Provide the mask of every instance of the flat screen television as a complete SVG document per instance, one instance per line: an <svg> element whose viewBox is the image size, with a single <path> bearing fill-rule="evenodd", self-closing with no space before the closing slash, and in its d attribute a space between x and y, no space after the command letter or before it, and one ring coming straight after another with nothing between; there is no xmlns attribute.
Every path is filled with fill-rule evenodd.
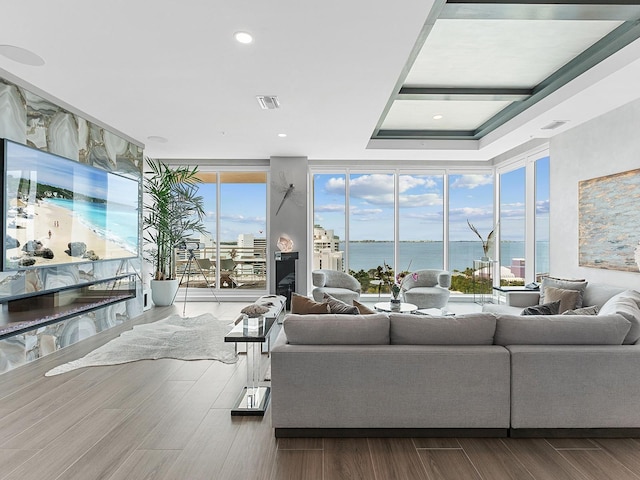
<svg viewBox="0 0 640 480"><path fill-rule="evenodd" d="M139 255L139 180L130 178L7 140L3 138L1 152L4 219L2 226L3 245L2 272L74 263L131 258Z"/></svg>

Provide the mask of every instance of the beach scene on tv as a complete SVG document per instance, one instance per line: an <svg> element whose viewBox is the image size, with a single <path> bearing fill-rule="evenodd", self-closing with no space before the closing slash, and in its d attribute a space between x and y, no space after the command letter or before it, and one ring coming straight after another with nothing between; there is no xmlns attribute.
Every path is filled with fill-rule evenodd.
<svg viewBox="0 0 640 480"><path fill-rule="evenodd" d="M138 255L138 182L103 170L7 141L5 156L5 251L4 270L8 270L133 257Z"/></svg>

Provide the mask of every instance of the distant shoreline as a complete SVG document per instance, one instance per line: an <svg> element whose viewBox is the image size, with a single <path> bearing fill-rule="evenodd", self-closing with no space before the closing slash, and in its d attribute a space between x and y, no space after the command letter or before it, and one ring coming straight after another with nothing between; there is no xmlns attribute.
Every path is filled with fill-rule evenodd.
<svg viewBox="0 0 640 480"><path fill-rule="evenodd" d="M34 210L32 218L10 217L8 221L15 220L16 224L23 228L7 228L6 233L20 242L19 247L6 250L5 268L15 269L22 268L17 264L21 258L33 258L36 262L29 267L47 266L72 263L86 263L92 260L81 256L72 256L67 253L70 242L81 242L85 244L87 251L93 251L98 260L109 259L128 258L137 256L117 242L111 240L97 233L79 219L74 217L72 212L65 208L46 201L40 201L28 206ZM49 259L39 256L29 256L22 250L27 241L35 241L42 243L42 249L50 249L53 253L53 258Z"/></svg>

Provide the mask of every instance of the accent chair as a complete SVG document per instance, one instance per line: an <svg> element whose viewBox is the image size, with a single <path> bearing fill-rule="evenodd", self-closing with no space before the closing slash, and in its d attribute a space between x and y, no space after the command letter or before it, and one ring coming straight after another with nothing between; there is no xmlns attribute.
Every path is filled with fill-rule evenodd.
<svg viewBox="0 0 640 480"><path fill-rule="evenodd" d="M324 269L312 271L312 277L314 288L312 292L315 301L322 302L325 293L346 303L352 305L354 300L359 300L361 291L361 285L354 277L344 272Z"/></svg>
<svg viewBox="0 0 640 480"><path fill-rule="evenodd" d="M404 291L404 298L406 302L417 305L419 309L434 308L442 308L446 306L450 295L451 277L451 273L443 270L427 269L423 269L414 272L406 276L402 284ZM417 275L417 279L414 279L414 275Z"/></svg>

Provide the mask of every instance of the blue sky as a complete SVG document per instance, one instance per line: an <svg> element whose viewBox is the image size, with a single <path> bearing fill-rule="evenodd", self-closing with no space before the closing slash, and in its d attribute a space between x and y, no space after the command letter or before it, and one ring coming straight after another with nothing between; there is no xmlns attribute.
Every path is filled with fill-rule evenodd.
<svg viewBox="0 0 640 480"><path fill-rule="evenodd" d="M350 224L352 240L393 240L394 234L394 178L392 174L352 174L350 180ZM400 240L411 241L429 240L441 241L443 237L443 213L444 177L440 175L415 175L403 174L398 177L400 196ZM450 239L475 241L478 237L468 228L467 219L485 236L493 229L493 175L473 174L449 175L449 217ZM221 183L220 235L221 241L236 241L239 234L250 233L257 237L264 237L266 233L266 183ZM315 174L314 179L314 223L333 230L341 239L345 239L345 174ZM509 182L503 183L502 198L503 222L503 239L522 240L523 202L524 168L521 172L511 174ZM215 239L216 184L201 184L199 188L205 200L206 227ZM548 218L548 183L538 186L539 214ZM548 175L548 162L539 162L539 172Z"/></svg>
<svg viewBox="0 0 640 480"><path fill-rule="evenodd" d="M423 240L440 241L443 237L443 213L444 181L442 175L410 175L404 174L399 176L400 220L400 240L410 241ZM352 174L350 178L350 240L393 240L393 217L394 179L392 174ZM478 240L477 236L468 228L467 219L477 228L484 237L493 229L493 175L473 174L449 175L449 233L451 241L468 240ZM314 223L333 231L344 240L345 185L346 179L344 174L315 174L314 179L315 213ZM524 181L520 182L516 173L514 182L503 183L502 204L507 227L503 232L503 239L508 240L511 235L520 240L522 230L517 226L524 223L523 189ZM548 214L548 184L538 187L538 196L544 200L539 202L538 209L541 215ZM548 172L548 162L542 162L541 173Z"/></svg>
<svg viewBox="0 0 640 480"><path fill-rule="evenodd" d="M138 182L134 180L106 172L106 171L71 160L11 142L7 142L7 163L6 167L7 175L18 178L25 174L39 183L66 189L89 196L102 199L107 199L111 202L115 202L138 209Z"/></svg>
<svg viewBox="0 0 640 480"><path fill-rule="evenodd" d="M224 242L237 241L238 234L253 234L255 238L264 238L266 234L266 183L222 183L221 187L220 224L220 240ZM206 216L204 224L211 236L215 240L216 228L216 184L210 183L199 184L199 190L204 199Z"/></svg>

